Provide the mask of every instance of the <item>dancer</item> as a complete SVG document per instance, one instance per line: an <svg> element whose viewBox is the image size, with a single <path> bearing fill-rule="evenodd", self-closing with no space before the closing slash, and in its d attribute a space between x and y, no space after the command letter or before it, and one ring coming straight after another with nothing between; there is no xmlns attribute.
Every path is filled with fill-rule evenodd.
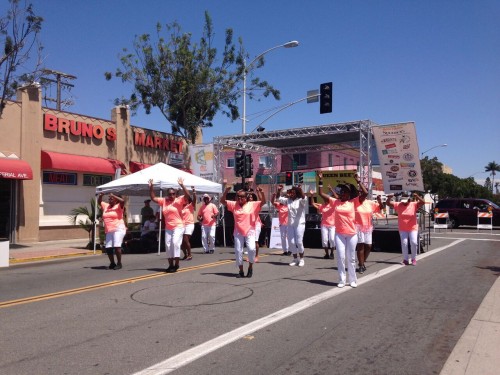
<svg viewBox="0 0 500 375"><path fill-rule="evenodd" d="M278 218L280 233L281 244L283 252L282 255L287 256L291 255L291 251L289 251L287 236L288 214L288 209L287 205L275 200L276 196L276 193L273 193L271 201L275 207L278 211Z"/></svg>
<svg viewBox="0 0 500 375"><path fill-rule="evenodd" d="M207 194L203 194L203 203L199 208L197 216L198 220L201 224L202 244L205 254L213 254L215 251L215 245L216 223L217 216L219 212L218 208L215 204L211 203L211 197Z"/></svg>
<svg viewBox="0 0 500 375"><path fill-rule="evenodd" d="M361 204L361 200L366 198L367 192L364 186L360 184L361 190L359 193L353 185L345 184L341 184L337 186L339 198L332 198L322 192L323 183L322 180L322 173L321 170L318 174L319 181L318 186L318 192L325 200L329 200L334 209L335 223L335 241L337 252L337 266L339 277L338 287L343 288L346 283L346 273L345 268L347 264L350 286L356 289L357 285L357 278L355 270L357 237L357 232L355 222L355 208ZM354 177L359 186L360 182L357 173Z"/></svg>
<svg viewBox="0 0 500 375"><path fill-rule="evenodd" d="M380 195L376 196L376 202L368 199L360 199L361 204L356 209L356 223L358 235L358 241L356 249L358 264L357 272L363 274L366 270L365 263L371 251L372 245L373 221L373 214L382 211L384 207Z"/></svg>
<svg viewBox="0 0 500 375"><path fill-rule="evenodd" d="M177 271L179 267L180 249L183 237L184 229L184 224L181 213L184 206L192 200L191 196L183 183L183 177L178 177L178 183L184 192L184 195L177 197L177 193L176 189L172 188L167 189L167 194L165 198L157 198L153 189L153 179L149 180L150 195L151 199L161 207L163 216L163 220L165 223L165 245L169 267L164 271L168 273L173 273Z"/></svg>
<svg viewBox="0 0 500 375"><path fill-rule="evenodd" d="M231 189L231 186L226 186L223 194L221 198L221 203L227 207L228 211L232 212L234 217L234 245L236 260L236 264L239 270L237 277L240 278L245 277L243 266L243 246L246 245L248 252L248 271L246 277L253 277L253 265L255 258L255 246L256 236L255 232L256 218L262 207L266 201L263 190L258 185L256 189L259 193L260 201L248 201L247 192L244 190L238 190L236 194L236 201L226 199L228 193Z"/></svg>
<svg viewBox="0 0 500 375"><path fill-rule="evenodd" d="M191 249L190 239L194 230L194 213L196 201L196 191L194 185L190 188L192 193L191 198L192 200L184 206L181 213L184 224L184 231L183 238L181 246L184 256L181 260L192 260L192 256Z"/></svg>
<svg viewBox="0 0 500 375"><path fill-rule="evenodd" d="M109 194L108 203L102 201L103 195L101 192L98 197L97 203L103 211L102 218L104 222L105 232L105 244L106 252L110 261L109 269L118 270L122 268L122 253L121 249L123 240L126 233L126 227L124 219L125 212L124 203L124 199L119 195ZM114 254L116 254L117 263L114 260Z"/></svg>
<svg viewBox="0 0 500 375"><path fill-rule="evenodd" d="M299 186L295 186L288 190L287 194L287 198L279 198L279 202L286 205L288 209L288 216L287 237L289 246L288 250L292 252L294 259L289 265L301 267L305 265L304 258L304 251L303 238L305 230L305 212L307 205L307 198L304 193L299 184ZM279 184L277 188L276 196L280 196L284 185Z"/></svg>
<svg viewBox="0 0 500 375"><path fill-rule="evenodd" d="M335 221L333 206L329 204L329 199L327 200L323 199L323 203L321 204L315 202L313 197L314 193L311 189L309 192L309 196L312 206L314 206L321 215L321 233L322 245L325 252L324 259L334 259L334 255L333 251L335 238Z"/></svg>
<svg viewBox="0 0 500 375"><path fill-rule="evenodd" d="M417 212L419 208L425 204L424 199L418 195L418 193L413 193L413 202L409 197L409 193L406 192L401 195L407 199L403 202L392 202L394 195L389 195L387 198L386 205L395 209L398 216L398 227L400 236L403 259L402 264L405 265L409 265L408 252L408 241L410 241L410 245L412 257L411 262L413 266L417 266L416 254L417 256L418 236L418 231Z"/></svg>

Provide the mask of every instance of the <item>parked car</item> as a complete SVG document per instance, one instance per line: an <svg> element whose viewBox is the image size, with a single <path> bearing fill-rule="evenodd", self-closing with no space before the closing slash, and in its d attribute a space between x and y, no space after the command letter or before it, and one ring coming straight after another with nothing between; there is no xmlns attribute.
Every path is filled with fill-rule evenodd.
<svg viewBox="0 0 500 375"><path fill-rule="evenodd" d="M461 225L465 225L476 226L478 222L477 215L478 212L488 212L490 209L493 214L493 226L500 226L500 207L494 203L486 199L466 198L446 198L439 201L434 208L434 212L444 213L448 213L450 222L453 228L457 228ZM482 223L486 223L483 220Z"/></svg>

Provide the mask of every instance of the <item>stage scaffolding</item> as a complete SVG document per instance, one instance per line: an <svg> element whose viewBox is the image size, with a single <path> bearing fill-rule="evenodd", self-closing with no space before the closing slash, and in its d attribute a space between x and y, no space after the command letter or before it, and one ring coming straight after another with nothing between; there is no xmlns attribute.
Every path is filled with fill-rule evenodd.
<svg viewBox="0 0 500 375"><path fill-rule="evenodd" d="M359 173L361 181L367 186L371 197L372 183L372 163L371 159L373 139L371 128L378 125L369 120L349 122L264 132L257 132L246 134L214 137L214 175L217 183L222 183L224 178L222 174L222 152L229 149L239 149L262 155L273 156L270 170L271 180L270 192L276 192L276 175L279 173L276 156L282 156L312 152L341 151L359 157Z"/></svg>

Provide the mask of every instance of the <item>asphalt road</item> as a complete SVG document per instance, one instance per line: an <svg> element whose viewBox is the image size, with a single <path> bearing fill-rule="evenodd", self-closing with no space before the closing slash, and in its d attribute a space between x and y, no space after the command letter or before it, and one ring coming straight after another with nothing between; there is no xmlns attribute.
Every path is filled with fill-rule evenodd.
<svg viewBox="0 0 500 375"><path fill-rule="evenodd" d="M438 374L459 338L487 292L498 276L500 267L500 237L465 231L456 231L445 234L433 234L431 250L422 256L416 267L398 265L402 257L396 253L372 253L368 263L368 272L360 277L358 288L336 288L336 261L322 259L322 249L306 250L306 267L288 267L289 258L265 249L251 279L237 279L231 249L220 249L213 255L195 254L194 261L181 263L182 272L169 275L162 272L165 265L164 254L127 254L124 258L124 269L114 272L106 269L107 261L104 255L43 263L19 265L0 271L0 373L4 375L37 374L134 374L146 369L148 374L168 373L151 366L158 364L182 374Z"/></svg>

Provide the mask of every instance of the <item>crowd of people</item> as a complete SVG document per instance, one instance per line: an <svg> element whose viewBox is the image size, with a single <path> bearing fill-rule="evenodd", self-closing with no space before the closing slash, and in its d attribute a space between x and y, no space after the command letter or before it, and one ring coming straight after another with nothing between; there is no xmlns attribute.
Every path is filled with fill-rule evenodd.
<svg viewBox="0 0 500 375"><path fill-rule="evenodd" d="M367 199L368 191L357 175L353 176L358 186L346 183L340 184L333 189L328 185L328 194L323 191L323 176L321 170L317 174L318 179L317 192L310 190L307 197L299 184L283 192L283 185L279 185L270 202L277 210L283 256L293 256L290 266L305 267L303 240L306 226L305 214L309 203L321 216L321 239L325 259L334 259L334 249L337 253L338 288L342 288L348 284L353 288L357 288L357 273L362 274L366 271L365 263L372 249L373 215L385 209L380 196L374 201ZM185 260L192 260L190 239L194 229L194 212L196 208L196 191L193 186L190 192L183 184L183 178L178 178L179 189L169 188L165 197L156 197L153 187L153 180L149 181L150 197L141 211L141 240L154 239L158 219L164 232L165 249L168 262L167 274L178 271L181 249ZM258 184L254 189L236 189L237 184L230 185L226 184L220 202L234 216L234 243L235 261L238 271L236 278L253 277L254 264L258 262L260 232L262 225L259 213L267 201L263 190ZM105 248L110 261L109 269L122 269L122 242L126 232L124 200L120 195L109 194L108 203L103 202L101 193L97 200L103 212L102 217L106 233ZM418 234L417 211L425 203L418 193L401 202L393 202L393 194L387 197L386 205L396 210L404 265L417 265ZM208 194L204 194L196 216L201 228L201 240L204 253L215 254L215 232L219 209ZM245 276L243 255L245 248L248 253L248 268ZM152 200L160 207L157 218L149 204ZM228 199L228 194L234 188L235 200ZM315 199L316 194L324 201L320 204ZM411 260L408 253L408 242L411 249Z"/></svg>

